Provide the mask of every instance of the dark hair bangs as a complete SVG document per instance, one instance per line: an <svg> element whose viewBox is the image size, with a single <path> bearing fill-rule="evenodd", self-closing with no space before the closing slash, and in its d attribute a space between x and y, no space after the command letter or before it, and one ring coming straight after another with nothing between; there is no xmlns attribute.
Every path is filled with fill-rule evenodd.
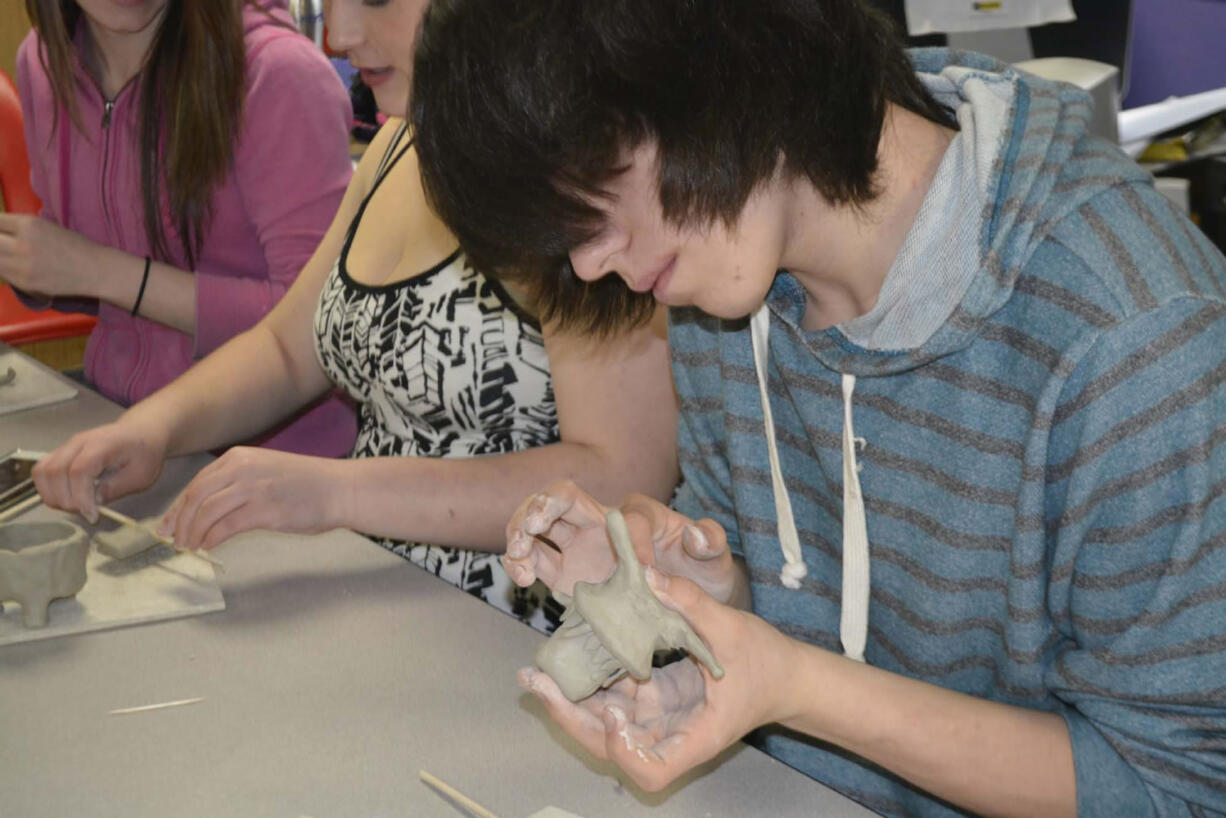
<svg viewBox="0 0 1226 818"><path fill-rule="evenodd" d="M427 201L454 234L472 263L485 273L517 281L528 288L541 319L564 328L605 333L649 318L654 306L652 299L639 297L614 277L589 284L576 277L568 254L595 237L603 227L605 215L600 206L606 182L624 170L622 159L626 142L637 143L645 133L640 122L583 104L582 77L572 77L570 92L544 99L530 83L509 84L501 94L474 94L472 89L485 87L489 77L506 71L485 52L461 51L454 44L466 42L468 33L454 29L488 26L488 16L449 17L447 3L432 3L427 9L415 55L414 90L409 106ZM500 62L514 62L522 69L550 71L556 66L529 43L513 44ZM565 26L565 13L536 21L542 25ZM447 122L445 130L430 126L435 122ZM586 134L583 140L568 138L575 133Z"/></svg>
<svg viewBox="0 0 1226 818"><path fill-rule="evenodd" d="M753 193L778 175L807 180L833 205L859 207L876 197L877 153L887 106L894 103L950 128L956 120L926 92L888 19L860 0L431 0L421 26L410 107L427 196L475 263L492 273L525 277L540 297L541 311L576 326L606 326L613 315L641 316L639 301L619 279L584 285L576 279L567 256L602 227L601 189L622 169L628 152L648 141L654 146L659 198L664 219L678 227L734 226Z"/></svg>

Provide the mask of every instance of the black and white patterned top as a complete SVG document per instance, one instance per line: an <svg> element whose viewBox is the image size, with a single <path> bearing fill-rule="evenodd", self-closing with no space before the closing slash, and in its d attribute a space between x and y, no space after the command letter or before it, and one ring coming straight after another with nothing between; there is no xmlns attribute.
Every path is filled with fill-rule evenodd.
<svg viewBox="0 0 1226 818"><path fill-rule="evenodd" d="M341 254L323 286L314 320L317 355L326 374L358 403L358 434L351 456L465 457L517 451L559 440L554 395L540 325L520 308L498 283L472 268L458 250L429 270L389 285L371 286L354 281L347 269L348 253L366 207L391 168L412 145L402 124L380 164L374 183L351 223ZM509 580L496 554L432 545L375 538L377 542L432 573L547 632L555 628L562 609L539 584L523 590Z"/></svg>

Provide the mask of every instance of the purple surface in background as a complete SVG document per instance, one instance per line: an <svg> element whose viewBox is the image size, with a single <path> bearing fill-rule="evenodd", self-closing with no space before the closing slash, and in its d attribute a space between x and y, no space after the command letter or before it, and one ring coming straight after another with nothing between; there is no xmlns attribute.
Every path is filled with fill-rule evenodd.
<svg viewBox="0 0 1226 818"><path fill-rule="evenodd" d="M347 89L351 86L353 78L357 71L349 62L347 58L343 57L331 57L329 58L336 71Z"/></svg>
<svg viewBox="0 0 1226 818"><path fill-rule="evenodd" d="M1181 96L1226 86L1226 0L1134 0L1133 8L1131 66L1128 92L1122 103L1124 109L1161 101L1171 96Z"/></svg>

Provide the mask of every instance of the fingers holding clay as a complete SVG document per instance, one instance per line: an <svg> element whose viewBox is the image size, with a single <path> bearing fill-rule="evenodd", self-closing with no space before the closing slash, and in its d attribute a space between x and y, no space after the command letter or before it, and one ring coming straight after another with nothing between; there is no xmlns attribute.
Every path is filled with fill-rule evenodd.
<svg viewBox="0 0 1226 818"><path fill-rule="evenodd" d="M621 511L613 510L607 515L607 531L618 558L617 568L608 580L599 584L581 582L575 584L573 597L564 614L562 624L551 638L541 646L536 655L537 665L548 674L571 702L583 699L627 674L641 681L650 679L652 658L657 649L684 648L706 665L715 678L722 676L723 670L718 661L681 615L663 605L648 587L643 568L636 555L629 528Z"/></svg>
<svg viewBox="0 0 1226 818"><path fill-rule="evenodd" d="M606 578L613 569L614 562L604 523L605 507L583 491L573 481L566 480L553 483L543 491L526 499L511 517L506 530L507 546L503 561L509 575L518 585L527 586L539 580L556 593L570 594L576 581L597 582Z"/></svg>

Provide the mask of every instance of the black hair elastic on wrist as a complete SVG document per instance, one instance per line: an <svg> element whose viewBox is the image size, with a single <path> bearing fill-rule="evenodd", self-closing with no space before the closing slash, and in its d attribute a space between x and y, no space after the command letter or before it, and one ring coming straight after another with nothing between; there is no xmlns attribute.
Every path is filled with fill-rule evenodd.
<svg viewBox="0 0 1226 818"><path fill-rule="evenodd" d="M146 256L144 260L145 261L142 279L138 293L130 313L133 317L137 315L142 302L146 287L149 277L151 265L151 256Z"/></svg>

